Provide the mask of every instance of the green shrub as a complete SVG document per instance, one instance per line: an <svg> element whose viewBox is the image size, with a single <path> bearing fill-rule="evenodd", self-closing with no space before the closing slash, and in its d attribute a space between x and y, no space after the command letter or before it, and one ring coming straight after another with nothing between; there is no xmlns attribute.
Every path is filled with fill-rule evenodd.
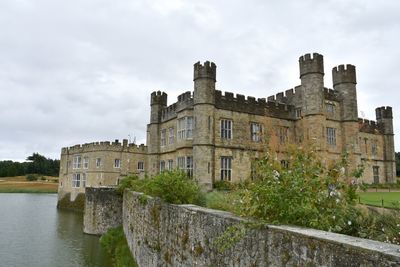
<svg viewBox="0 0 400 267"><path fill-rule="evenodd" d="M27 175L26 176L26 180L31 181L37 181L39 177L37 174L29 174Z"/></svg>
<svg viewBox="0 0 400 267"><path fill-rule="evenodd" d="M123 191L126 189L130 189L139 192L144 192L145 190L146 184L148 183L149 179L147 176L143 179L141 179L137 176L133 175L135 176L132 176L124 177L120 182L118 186L117 191L118 192L123 195Z"/></svg>
<svg viewBox="0 0 400 267"><path fill-rule="evenodd" d="M113 228L107 231L100 239L100 243L111 256L114 264L112 265L119 267L123 267L128 266L137 267L137 264L132 256L123 231L122 227L116 227L118 228Z"/></svg>
<svg viewBox="0 0 400 267"><path fill-rule="evenodd" d="M142 192L151 196L158 197L169 203L178 204L191 204L204 205L205 202L204 195L201 191L197 183L193 180L188 178L186 173L178 170L172 171L165 171L151 178L140 179L137 177L127 177L122 180L118 189L121 193L126 187L135 191Z"/></svg>
<svg viewBox="0 0 400 267"><path fill-rule="evenodd" d="M224 181L218 180L220 181L215 181L213 184L213 188L217 190L224 190L228 191L234 189L234 185L230 182L226 181Z"/></svg>
<svg viewBox="0 0 400 267"><path fill-rule="evenodd" d="M297 148L291 148L289 154L289 166L282 167L281 162L273 156L268 155L256 163L256 178L244 191L242 202L242 214L262 219L269 223L290 224L343 233L354 233L354 222L360 215L354 207L357 196L355 183L350 179L344 177L344 171L347 161L345 155L340 161L329 167L325 167L319 159L314 151Z"/></svg>

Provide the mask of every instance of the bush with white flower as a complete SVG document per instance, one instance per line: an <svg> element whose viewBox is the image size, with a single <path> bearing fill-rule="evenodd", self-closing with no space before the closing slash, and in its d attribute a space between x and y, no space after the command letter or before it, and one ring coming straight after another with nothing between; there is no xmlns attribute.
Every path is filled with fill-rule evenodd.
<svg viewBox="0 0 400 267"><path fill-rule="evenodd" d="M256 163L256 176L243 192L242 214L259 218L269 223L290 224L349 234L355 233L357 217L362 215L355 208L357 196L355 192L357 184L350 182L358 177L345 177L344 172L347 162L346 154L337 162L328 167L321 162L315 151L306 149L290 147L288 164L283 165L272 155L268 154Z"/></svg>

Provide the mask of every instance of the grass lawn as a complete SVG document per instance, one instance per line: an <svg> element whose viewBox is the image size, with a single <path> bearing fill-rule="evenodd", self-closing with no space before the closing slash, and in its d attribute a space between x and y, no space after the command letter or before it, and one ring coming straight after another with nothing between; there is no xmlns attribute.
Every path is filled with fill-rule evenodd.
<svg viewBox="0 0 400 267"><path fill-rule="evenodd" d="M25 176L19 176L15 177L0 177L0 193L57 193L58 183L55 177L45 177L46 180L31 181L27 181Z"/></svg>
<svg viewBox="0 0 400 267"><path fill-rule="evenodd" d="M378 206L381 207L382 205L382 199L383 201L383 206L389 208L400 208L400 192L361 192L359 193L360 199L360 203L374 206Z"/></svg>

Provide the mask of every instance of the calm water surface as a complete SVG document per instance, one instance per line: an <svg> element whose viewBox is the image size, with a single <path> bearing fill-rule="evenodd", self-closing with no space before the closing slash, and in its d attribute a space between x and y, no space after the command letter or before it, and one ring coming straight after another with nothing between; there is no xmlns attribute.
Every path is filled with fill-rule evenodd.
<svg viewBox="0 0 400 267"><path fill-rule="evenodd" d="M62 211L56 210L57 195L53 194L0 194L0 267L11 267L27 266L32 267L43 267L47 266L51 267L84 266L111 266L110 259L100 247L98 237L83 234L82 229L83 215L71 212Z"/></svg>

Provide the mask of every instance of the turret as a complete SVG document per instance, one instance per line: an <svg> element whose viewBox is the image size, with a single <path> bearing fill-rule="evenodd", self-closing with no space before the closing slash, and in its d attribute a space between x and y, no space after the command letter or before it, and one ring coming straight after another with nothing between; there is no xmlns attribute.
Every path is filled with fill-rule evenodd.
<svg viewBox="0 0 400 267"><path fill-rule="evenodd" d="M212 184L214 180L215 172L214 168L215 160L214 142L215 126L214 116L216 72L216 66L213 62L206 61L203 65L198 61L194 66L194 106L193 115L195 118L195 128L193 136L193 150L194 172L194 176L202 187L207 190L212 189Z"/></svg>
<svg viewBox="0 0 400 267"><path fill-rule="evenodd" d="M393 130L393 120L392 107L388 107L390 106L386 107L380 107L376 108L376 118L378 125L380 125L382 129L384 134L388 134L391 135L394 133Z"/></svg>
<svg viewBox="0 0 400 267"><path fill-rule="evenodd" d="M324 71L323 56L317 53L311 54L306 54L300 57L299 60L300 76L303 93L303 114L307 116L307 115L311 115L322 114L323 108L324 79L323 81Z"/></svg>
<svg viewBox="0 0 400 267"><path fill-rule="evenodd" d="M332 70L333 88L339 92L342 100L341 107L342 121L357 121L358 119L357 99L356 88L356 71L355 66L348 64L346 65L339 65L338 67L334 67Z"/></svg>
<svg viewBox="0 0 400 267"><path fill-rule="evenodd" d="M206 61L203 65L199 62L194 64L194 104L215 104L215 94L216 72L216 65L212 62Z"/></svg>
<svg viewBox="0 0 400 267"><path fill-rule="evenodd" d="M160 120L161 112L163 108L167 107L167 94L164 92L156 91L158 92L153 92L151 95L151 112L150 123L158 123Z"/></svg>
<svg viewBox="0 0 400 267"><path fill-rule="evenodd" d="M376 119L379 126L383 132L384 136L383 141L384 139L384 146L383 150L384 154L384 164L385 182L394 183L396 182L396 171L394 143L393 119L392 107L380 107L376 108Z"/></svg>

